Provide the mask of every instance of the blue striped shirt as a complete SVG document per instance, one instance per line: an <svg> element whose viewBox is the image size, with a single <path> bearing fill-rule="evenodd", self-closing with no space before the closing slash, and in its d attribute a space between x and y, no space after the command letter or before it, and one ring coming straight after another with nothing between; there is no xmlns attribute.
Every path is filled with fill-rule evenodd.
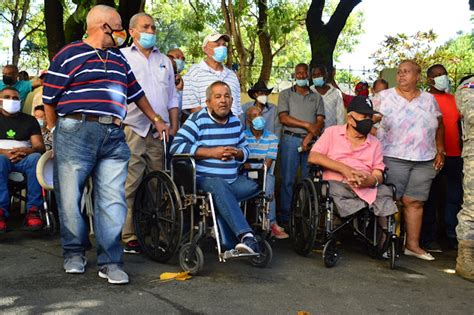
<svg viewBox="0 0 474 315"><path fill-rule="evenodd" d="M268 130L264 130L260 138L258 139L254 136L250 129L246 129L245 132L245 136L248 143L248 147L250 151L249 158L254 159L269 159L276 160L277 158L279 140L277 136L269 131ZM275 163L273 163L269 173L272 175Z"/></svg>
<svg viewBox="0 0 474 315"><path fill-rule="evenodd" d="M61 116L76 112L98 115L111 115L124 120L127 110L127 104L139 100L144 94L123 54L116 48L109 48L105 50L95 49L82 41L76 41L65 46L53 59L44 80L43 87L43 103L48 104L56 104L56 112Z"/></svg>
<svg viewBox="0 0 474 315"><path fill-rule="evenodd" d="M233 100L232 109L232 113L237 116L242 115L242 110L240 102L240 92L241 92L239 80L233 71L224 66L222 71L217 71L209 67L205 61L201 61L200 63L192 65L188 72L183 77L184 83L182 105L182 109L192 109L198 107L206 107L206 90L209 85L216 81L222 81L228 84L231 90Z"/></svg>
<svg viewBox="0 0 474 315"><path fill-rule="evenodd" d="M210 159L196 160L196 172L198 177L220 177L231 183L237 179L239 166L247 159L249 152L247 144L239 119L235 115L230 115L228 121L224 124L220 124L214 121L208 113L207 108L204 108L190 116L179 130L174 139L170 149L171 154L195 154L198 148L210 148L224 146L230 146L238 148L242 150L244 154L243 161L232 160L224 161L217 159Z"/></svg>

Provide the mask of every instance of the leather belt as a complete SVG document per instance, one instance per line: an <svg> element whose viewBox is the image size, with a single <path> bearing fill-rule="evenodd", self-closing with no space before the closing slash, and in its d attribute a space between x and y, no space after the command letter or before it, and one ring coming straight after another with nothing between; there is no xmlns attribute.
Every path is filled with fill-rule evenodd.
<svg viewBox="0 0 474 315"><path fill-rule="evenodd" d="M81 120L97 122L101 124L113 124L119 127L121 127L122 123L122 120L116 117L112 116L101 116L88 114L75 113L71 114L68 114L62 117L67 118L69 118L77 120Z"/></svg>
<svg viewBox="0 0 474 315"><path fill-rule="evenodd" d="M308 135L306 134L296 133L289 131L285 130L284 132L283 130L283 133L288 135L300 138L304 138Z"/></svg>

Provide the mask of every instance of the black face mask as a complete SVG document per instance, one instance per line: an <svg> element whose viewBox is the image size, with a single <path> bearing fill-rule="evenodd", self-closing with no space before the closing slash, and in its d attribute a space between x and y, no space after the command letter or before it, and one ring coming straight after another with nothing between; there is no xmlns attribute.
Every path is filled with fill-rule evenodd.
<svg viewBox="0 0 474 315"><path fill-rule="evenodd" d="M3 76L3 81L5 85L11 85L15 84L15 80L12 76L4 75Z"/></svg>
<svg viewBox="0 0 474 315"><path fill-rule="evenodd" d="M357 132L365 136L367 136L370 132L372 128L373 124L372 118L371 120L370 118L366 119L358 120L351 116L356 123L356 125L354 128Z"/></svg>

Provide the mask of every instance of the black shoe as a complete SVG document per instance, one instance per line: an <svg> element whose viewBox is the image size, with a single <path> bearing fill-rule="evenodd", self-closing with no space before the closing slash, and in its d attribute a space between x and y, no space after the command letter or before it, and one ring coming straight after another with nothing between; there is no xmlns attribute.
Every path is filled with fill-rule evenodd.
<svg viewBox="0 0 474 315"><path fill-rule="evenodd" d="M242 253L248 253L252 254L261 253L260 247L258 242L256 238L248 236L243 239L242 242L236 245L235 249Z"/></svg>
<svg viewBox="0 0 474 315"><path fill-rule="evenodd" d="M440 246L436 241L433 241L423 245L422 248L429 252L440 253L442 253L443 252Z"/></svg>

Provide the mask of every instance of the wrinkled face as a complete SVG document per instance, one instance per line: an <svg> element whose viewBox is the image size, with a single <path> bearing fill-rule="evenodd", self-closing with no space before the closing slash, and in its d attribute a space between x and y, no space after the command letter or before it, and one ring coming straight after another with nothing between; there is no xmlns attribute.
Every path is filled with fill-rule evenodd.
<svg viewBox="0 0 474 315"><path fill-rule="evenodd" d="M247 113L247 119L249 123L251 123L253 119L254 119L259 116L261 116L261 110L257 108L251 108Z"/></svg>
<svg viewBox="0 0 474 315"><path fill-rule="evenodd" d="M233 99L230 91L227 86L222 84L217 85L213 86L210 99L206 100L206 103L211 112L215 117L221 118L225 118L230 114Z"/></svg>
<svg viewBox="0 0 474 315"><path fill-rule="evenodd" d="M308 79L308 68L305 66L297 66L295 69L295 77L297 80L301 80Z"/></svg>
<svg viewBox="0 0 474 315"><path fill-rule="evenodd" d="M104 47L113 47L115 46L114 42L109 34L113 33L114 31L123 30L122 23L120 15L116 12L111 12L107 17L107 22L102 25L102 29L104 33Z"/></svg>
<svg viewBox="0 0 474 315"><path fill-rule="evenodd" d="M204 50L205 53L208 57L212 57L214 54L214 48L216 48L222 46L227 46L227 43L223 37L221 37L221 38L214 42L208 42L205 47Z"/></svg>
<svg viewBox="0 0 474 315"><path fill-rule="evenodd" d="M143 33L156 34L156 27L154 22L153 19L147 16L139 16L137 20L134 28L130 28L129 30L130 34L134 40L134 41L138 41L140 38L140 33Z"/></svg>
<svg viewBox="0 0 474 315"><path fill-rule="evenodd" d="M409 62L403 62L405 63L400 64L398 68L397 75L397 82L399 86L405 86L416 87L420 77L420 75L417 70L416 66Z"/></svg>

